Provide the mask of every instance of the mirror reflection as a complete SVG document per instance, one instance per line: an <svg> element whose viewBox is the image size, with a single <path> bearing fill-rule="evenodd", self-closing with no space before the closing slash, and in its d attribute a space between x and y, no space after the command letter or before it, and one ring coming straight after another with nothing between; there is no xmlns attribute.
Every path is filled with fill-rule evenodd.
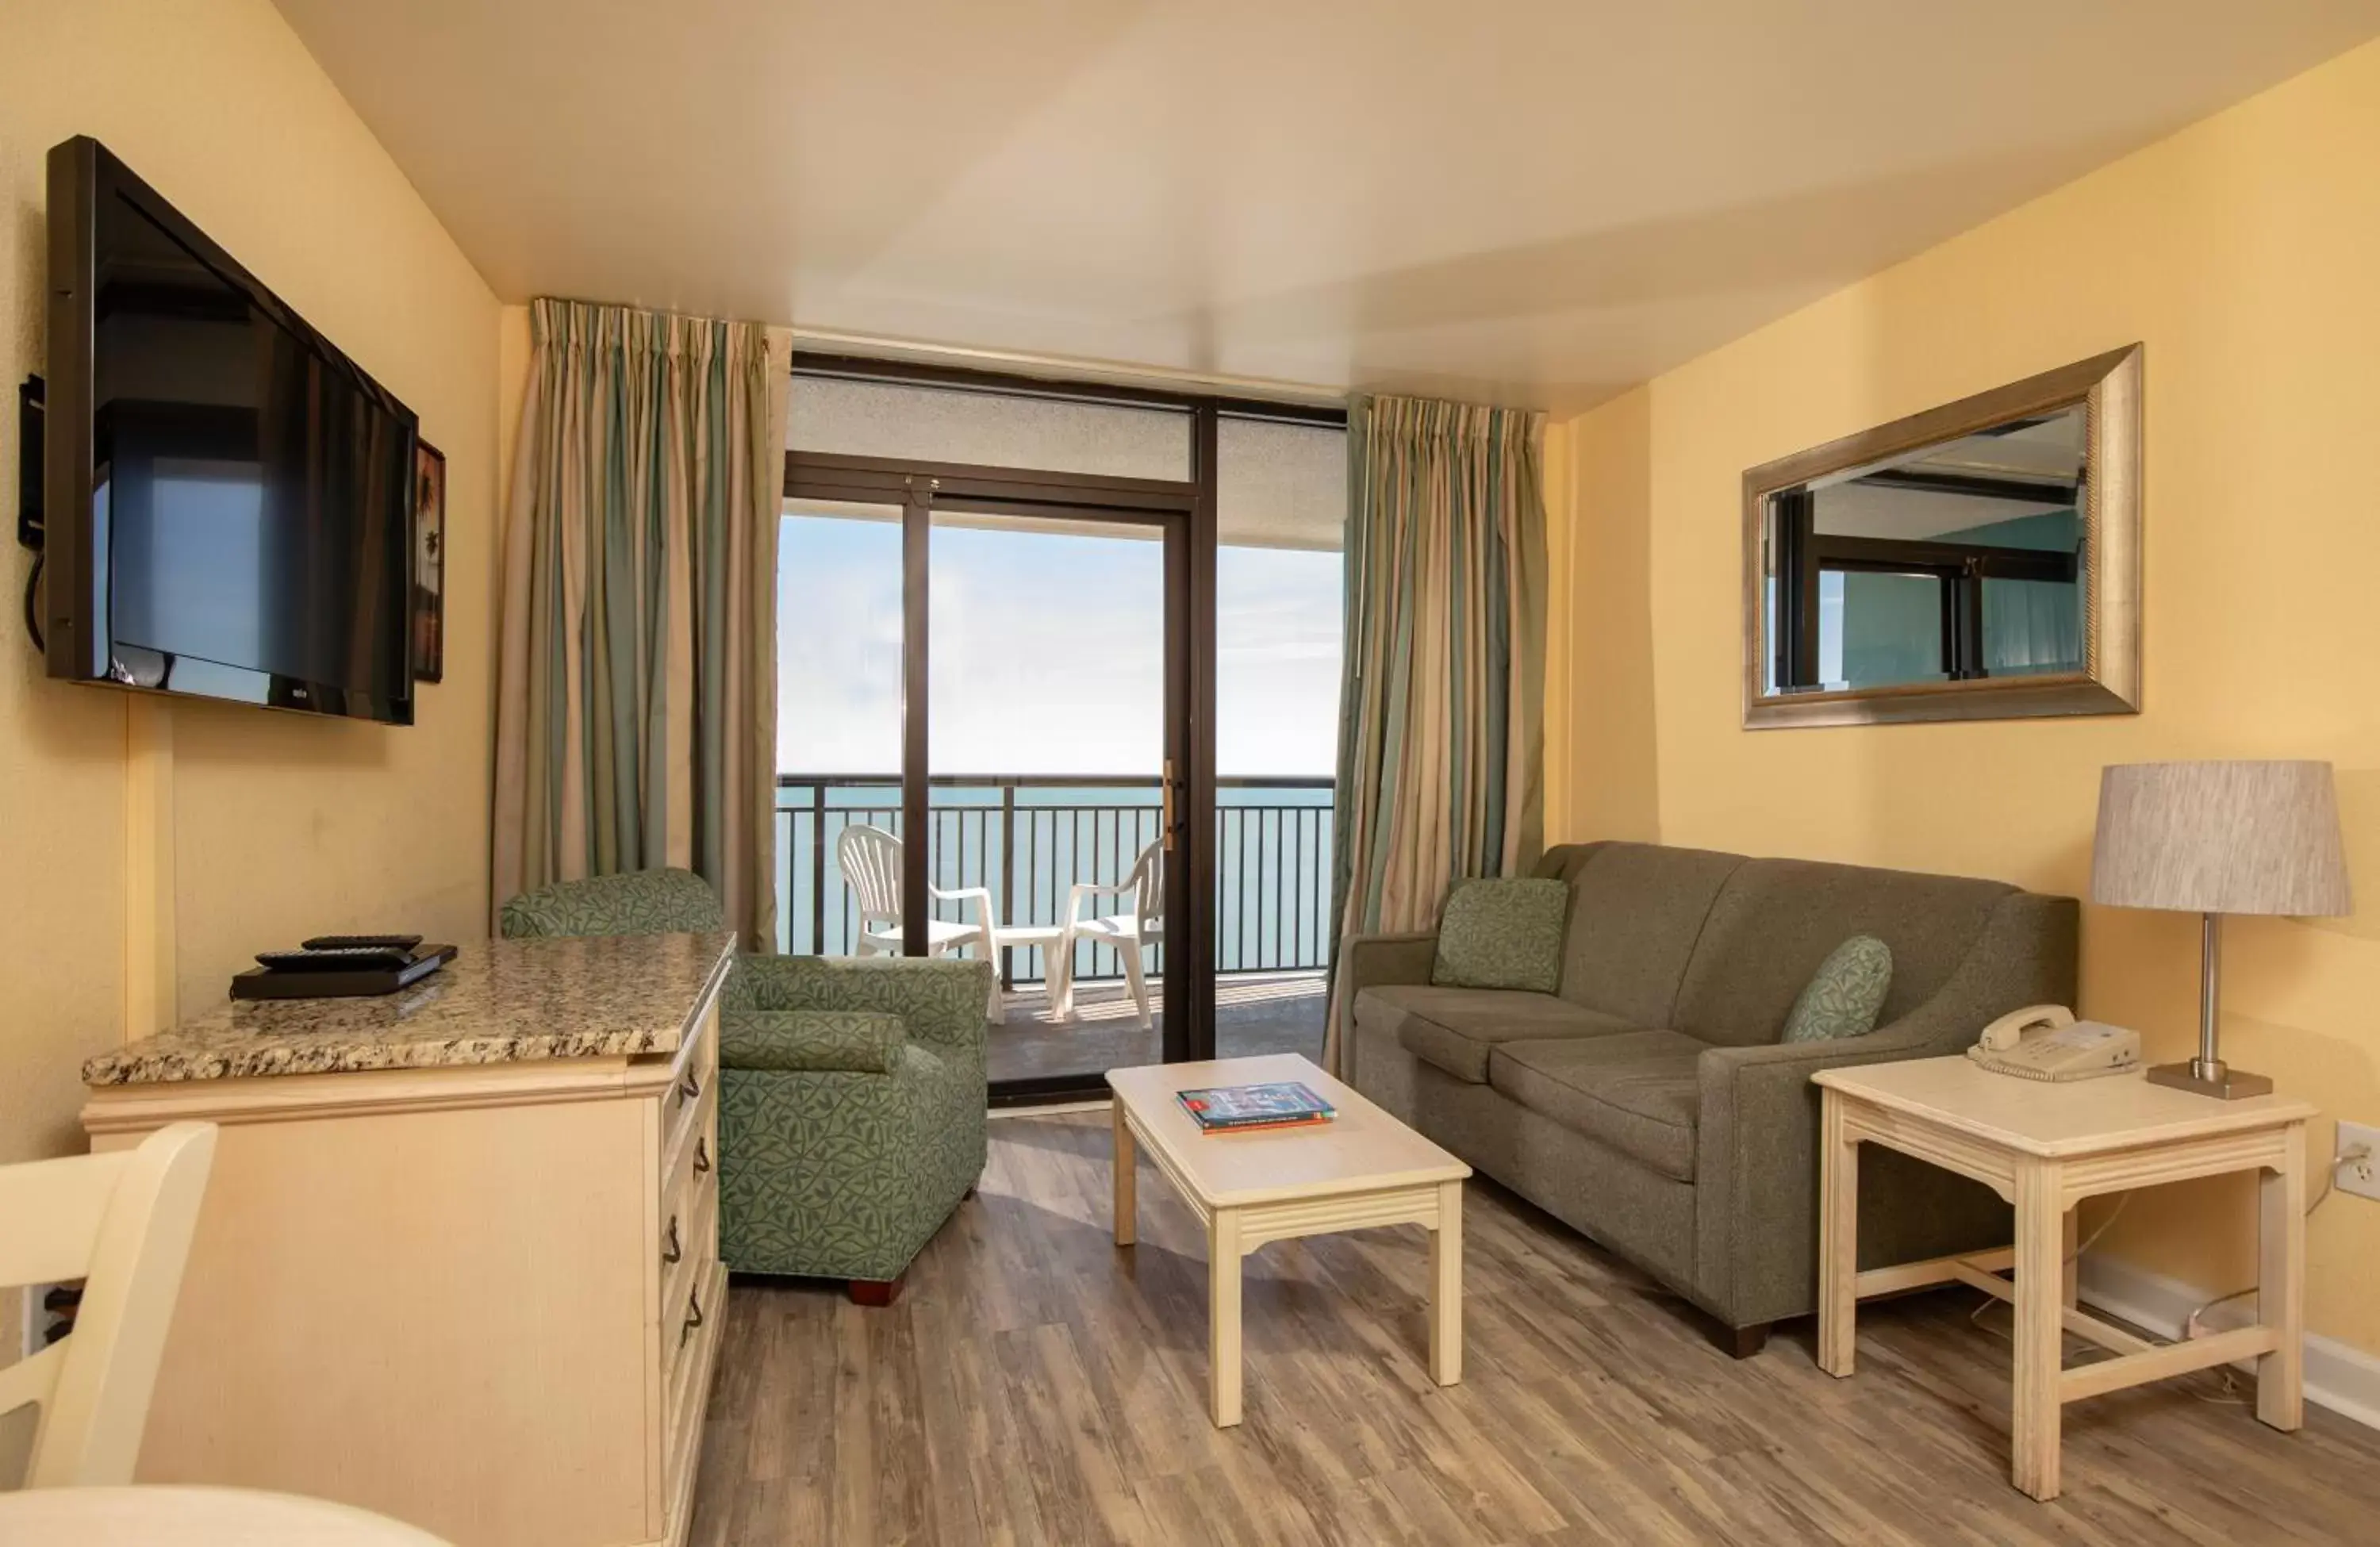
<svg viewBox="0 0 2380 1547"><path fill-rule="evenodd" d="M2075 675L2084 671L2088 405L2077 402L1773 492L1766 497L1764 516L1766 691L1792 694L2000 677Z"/></svg>

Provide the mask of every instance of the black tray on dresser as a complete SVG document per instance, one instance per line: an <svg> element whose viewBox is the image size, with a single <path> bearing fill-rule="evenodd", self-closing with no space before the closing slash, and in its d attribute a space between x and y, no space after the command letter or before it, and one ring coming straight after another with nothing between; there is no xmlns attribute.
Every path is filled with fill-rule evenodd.
<svg viewBox="0 0 2380 1547"><path fill-rule="evenodd" d="M256 967L234 975L231 986L232 998L249 1000L375 996L397 993L430 977L458 954L454 944L423 944L413 948L412 959L399 968L296 971Z"/></svg>

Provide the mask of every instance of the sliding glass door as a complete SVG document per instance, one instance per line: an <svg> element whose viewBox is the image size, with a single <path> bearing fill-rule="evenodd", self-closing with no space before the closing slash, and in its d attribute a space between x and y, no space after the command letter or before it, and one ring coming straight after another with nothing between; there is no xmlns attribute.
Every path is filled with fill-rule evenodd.
<svg viewBox="0 0 2380 1547"><path fill-rule="evenodd" d="M1108 1069L1189 1056L1185 1017L1168 1014L1166 945L1168 870L1186 823L1168 774L1184 761L1184 704L1167 682L1168 634L1187 622L1168 606L1167 569L1187 522L1080 513L1063 517L944 509L934 508L927 583L929 646L927 707L933 880L944 931L980 914L999 920L993 947L1003 987L1003 1016L987 1049L990 1077L1005 1092L1063 1090L1099 1082Z"/></svg>
<svg viewBox="0 0 2380 1547"><path fill-rule="evenodd" d="M1002 986L987 1048L996 1102L1096 1094L1109 1067L1217 1056L1217 968L1232 971L1249 1030L1221 1051L1319 1050L1329 839L1329 748L1336 733L1337 532L1343 497L1343 429L1330 413L1162 394L1057 385L807 357L794 378L780 557L780 947L793 952L988 955ZM1240 749L1219 778L1218 735Z"/></svg>

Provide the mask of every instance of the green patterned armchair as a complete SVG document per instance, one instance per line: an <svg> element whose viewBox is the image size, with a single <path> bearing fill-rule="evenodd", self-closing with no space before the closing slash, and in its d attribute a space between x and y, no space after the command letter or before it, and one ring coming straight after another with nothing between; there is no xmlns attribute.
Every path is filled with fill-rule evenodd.
<svg viewBox="0 0 2380 1547"><path fill-rule="evenodd" d="M977 1183L986 1160L985 1005L990 990L990 963L950 959L798 957L745 954L735 966L721 1009L721 1256L734 1271L844 1279L862 1303L889 1303L913 1258ZM710 886L687 871L656 870L554 884L504 903L500 924L505 936L722 931L728 927Z"/></svg>

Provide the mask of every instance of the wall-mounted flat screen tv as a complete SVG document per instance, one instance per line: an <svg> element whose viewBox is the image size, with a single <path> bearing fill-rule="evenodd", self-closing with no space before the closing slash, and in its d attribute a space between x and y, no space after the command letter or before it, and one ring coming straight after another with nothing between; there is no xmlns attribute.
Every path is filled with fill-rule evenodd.
<svg viewBox="0 0 2380 1547"><path fill-rule="evenodd" d="M53 148L48 164L50 288L44 481L46 663L49 676L404 725L413 722L413 677L408 641L416 416L96 141L81 136Z"/></svg>

